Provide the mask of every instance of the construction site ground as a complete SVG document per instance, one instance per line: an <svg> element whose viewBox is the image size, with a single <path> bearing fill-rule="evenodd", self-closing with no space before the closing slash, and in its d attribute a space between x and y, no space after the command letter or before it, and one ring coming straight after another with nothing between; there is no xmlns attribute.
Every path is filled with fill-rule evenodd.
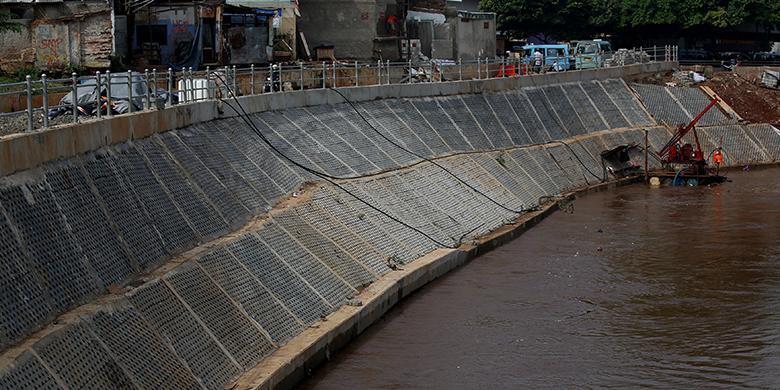
<svg viewBox="0 0 780 390"><path fill-rule="evenodd" d="M743 67L733 71L716 70L711 67L684 67L682 71L699 71L708 79L703 82L691 85L675 76L675 72L646 76L636 81L640 83L666 85L670 83L678 85L705 86L710 88L719 96L745 120L750 123L769 123L775 125L780 125L780 90L768 88L761 85L761 75L765 68L757 67Z"/></svg>

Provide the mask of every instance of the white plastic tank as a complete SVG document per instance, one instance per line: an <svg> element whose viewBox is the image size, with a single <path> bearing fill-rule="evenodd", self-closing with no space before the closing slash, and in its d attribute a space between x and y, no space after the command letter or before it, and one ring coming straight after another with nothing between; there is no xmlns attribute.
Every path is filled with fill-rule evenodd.
<svg viewBox="0 0 780 390"><path fill-rule="evenodd" d="M194 79L180 79L177 84L178 96L179 102L186 102L207 100L207 99L211 98L216 85L214 81L203 78L198 78Z"/></svg>

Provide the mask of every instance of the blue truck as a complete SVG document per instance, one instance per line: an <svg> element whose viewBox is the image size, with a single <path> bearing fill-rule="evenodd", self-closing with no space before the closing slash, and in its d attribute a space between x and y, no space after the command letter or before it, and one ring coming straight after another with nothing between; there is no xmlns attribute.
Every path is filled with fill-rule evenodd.
<svg viewBox="0 0 780 390"><path fill-rule="evenodd" d="M562 44L541 44L539 45L527 45L522 47L523 51L523 59L525 64L527 64L532 72L539 73L543 71L565 71L570 69L571 65L568 45ZM541 61L537 61L537 50L541 55Z"/></svg>
<svg viewBox="0 0 780 390"><path fill-rule="evenodd" d="M613 53L610 42L597 39L595 40L587 40L577 41L574 52L576 69L589 69L600 68L604 66L605 62L611 59Z"/></svg>

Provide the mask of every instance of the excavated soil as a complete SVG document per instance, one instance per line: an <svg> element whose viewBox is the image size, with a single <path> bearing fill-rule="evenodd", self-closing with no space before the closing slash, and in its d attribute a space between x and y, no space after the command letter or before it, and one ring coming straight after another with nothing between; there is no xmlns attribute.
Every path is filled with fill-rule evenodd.
<svg viewBox="0 0 780 390"><path fill-rule="evenodd" d="M763 123L780 124L780 90L765 88L760 85L760 76L726 72L714 73L713 78L701 84L711 87L727 103L746 120L752 123Z"/></svg>
<svg viewBox="0 0 780 390"><path fill-rule="evenodd" d="M707 86L713 90L745 120L750 123L769 123L775 125L780 124L780 90L771 89L761 86L760 79L763 70L759 68L740 68L737 72L717 71L707 68L702 72L708 77L707 81L690 86L694 87L701 86ZM672 72L647 75L633 80L638 83L664 85L671 83L680 86L689 85L674 76ZM691 68L684 68L683 70L694 70Z"/></svg>

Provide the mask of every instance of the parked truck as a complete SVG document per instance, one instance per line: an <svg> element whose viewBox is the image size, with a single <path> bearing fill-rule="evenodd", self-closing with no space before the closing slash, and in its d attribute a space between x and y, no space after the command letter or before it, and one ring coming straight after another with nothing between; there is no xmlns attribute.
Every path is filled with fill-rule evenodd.
<svg viewBox="0 0 780 390"><path fill-rule="evenodd" d="M565 71L570 69L569 47L564 44L542 44L538 45L529 45L523 46L523 60L534 72L551 71ZM535 54L537 51L542 54L540 63L535 63Z"/></svg>
<svg viewBox="0 0 780 390"><path fill-rule="evenodd" d="M579 70L584 69L588 69L601 68L612 57L613 51L610 42L598 39L586 40L577 41L574 52L575 62L575 68Z"/></svg>

